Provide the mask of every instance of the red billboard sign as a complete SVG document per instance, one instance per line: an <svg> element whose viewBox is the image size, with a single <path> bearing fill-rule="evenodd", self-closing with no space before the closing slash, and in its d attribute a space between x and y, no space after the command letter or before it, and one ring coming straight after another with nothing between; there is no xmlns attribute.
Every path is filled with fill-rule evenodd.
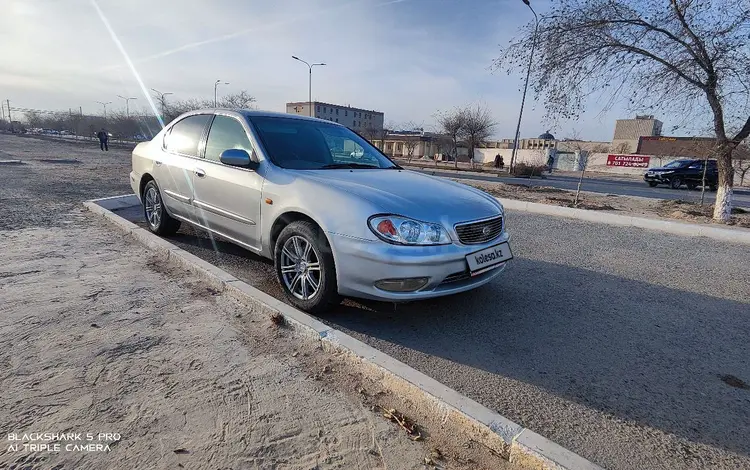
<svg viewBox="0 0 750 470"><path fill-rule="evenodd" d="M628 167L649 168L650 156L636 155L631 155L609 154L608 156L606 165L609 166Z"/></svg>

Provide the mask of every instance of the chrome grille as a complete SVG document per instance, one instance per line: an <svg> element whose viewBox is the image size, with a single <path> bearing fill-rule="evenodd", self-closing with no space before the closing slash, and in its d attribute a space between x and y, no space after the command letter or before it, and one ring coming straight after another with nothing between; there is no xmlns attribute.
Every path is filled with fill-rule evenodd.
<svg viewBox="0 0 750 470"><path fill-rule="evenodd" d="M446 277L441 283L441 285L462 281L470 278L471 276L469 271L466 268L465 270L458 272L452 274Z"/></svg>
<svg viewBox="0 0 750 470"><path fill-rule="evenodd" d="M456 232L460 241L465 244L478 244L487 242L496 238L502 233L503 225L503 217L499 216L494 218L481 221L455 225Z"/></svg>

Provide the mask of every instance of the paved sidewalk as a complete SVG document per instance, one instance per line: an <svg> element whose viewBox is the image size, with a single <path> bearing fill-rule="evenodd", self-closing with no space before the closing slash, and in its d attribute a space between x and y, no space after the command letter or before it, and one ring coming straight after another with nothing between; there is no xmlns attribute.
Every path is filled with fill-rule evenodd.
<svg viewBox="0 0 750 470"><path fill-rule="evenodd" d="M6 438L0 458L0 468L276 468L293 469L354 468L424 468L424 458L439 439L423 442L410 441L402 430L365 406L352 375L331 379L342 366L330 361L313 341L288 337L288 332L206 286L198 278L163 261L102 223L73 213L66 228L31 228L0 233L0 362L4 365L0 377L0 430ZM22 446L31 442L10 441L7 434L41 433L81 433L71 441L60 441L59 453ZM507 468L501 462L471 468ZM468 468L454 460L448 468ZM33 444L56 444L42 439ZM468 451L473 461L484 460Z"/></svg>

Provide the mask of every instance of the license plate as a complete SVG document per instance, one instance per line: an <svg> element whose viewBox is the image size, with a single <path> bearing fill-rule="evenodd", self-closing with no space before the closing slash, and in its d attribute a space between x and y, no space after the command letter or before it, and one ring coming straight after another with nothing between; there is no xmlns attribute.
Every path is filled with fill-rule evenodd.
<svg viewBox="0 0 750 470"><path fill-rule="evenodd" d="M471 254L465 257L472 275L477 274L513 258L513 256L509 245L506 241L502 243Z"/></svg>

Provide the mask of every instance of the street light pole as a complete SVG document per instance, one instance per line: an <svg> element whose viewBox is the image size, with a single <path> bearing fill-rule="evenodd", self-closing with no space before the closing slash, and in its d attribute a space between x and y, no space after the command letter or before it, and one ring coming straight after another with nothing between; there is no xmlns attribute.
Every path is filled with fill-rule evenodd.
<svg viewBox="0 0 750 470"><path fill-rule="evenodd" d="M107 102L95 101L98 103L102 105L103 105L103 115L106 122L106 107L107 105L113 103L110 101L111 102Z"/></svg>
<svg viewBox="0 0 750 470"><path fill-rule="evenodd" d="M134 97L124 97L120 95L116 95L120 98L124 100L125 100L126 106L126 115L128 119L129 117L129 101L131 100L135 100L138 98Z"/></svg>
<svg viewBox="0 0 750 470"><path fill-rule="evenodd" d="M528 85L536 45L539 22L538 17L536 13L530 4L530 0L522 0L525 5L527 5L533 14L535 19L535 26L531 49L522 99L514 142L513 150L510 163L509 170L512 173L515 163L516 156L519 144L520 132L520 128Z"/></svg>
<svg viewBox="0 0 750 470"><path fill-rule="evenodd" d="M312 66L325 66L325 63L315 63L311 64L301 59L296 56L292 56L292 58L301 62L307 65L309 70L308 99L309 112L309 116L313 117L312 105L311 88Z"/></svg>
<svg viewBox="0 0 750 470"><path fill-rule="evenodd" d="M217 88L219 84L229 85L228 84L230 83L226 82L221 83L223 82L220 80L216 80L215 84L214 85L214 108L218 107L217 106Z"/></svg>
<svg viewBox="0 0 750 470"><path fill-rule="evenodd" d="M165 116L166 106L165 96L173 94L174 93L170 92L163 93L158 90L151 88L151 90L155 92L160 96L161 112L162 116L162 120L163 120Z"/></svg>

